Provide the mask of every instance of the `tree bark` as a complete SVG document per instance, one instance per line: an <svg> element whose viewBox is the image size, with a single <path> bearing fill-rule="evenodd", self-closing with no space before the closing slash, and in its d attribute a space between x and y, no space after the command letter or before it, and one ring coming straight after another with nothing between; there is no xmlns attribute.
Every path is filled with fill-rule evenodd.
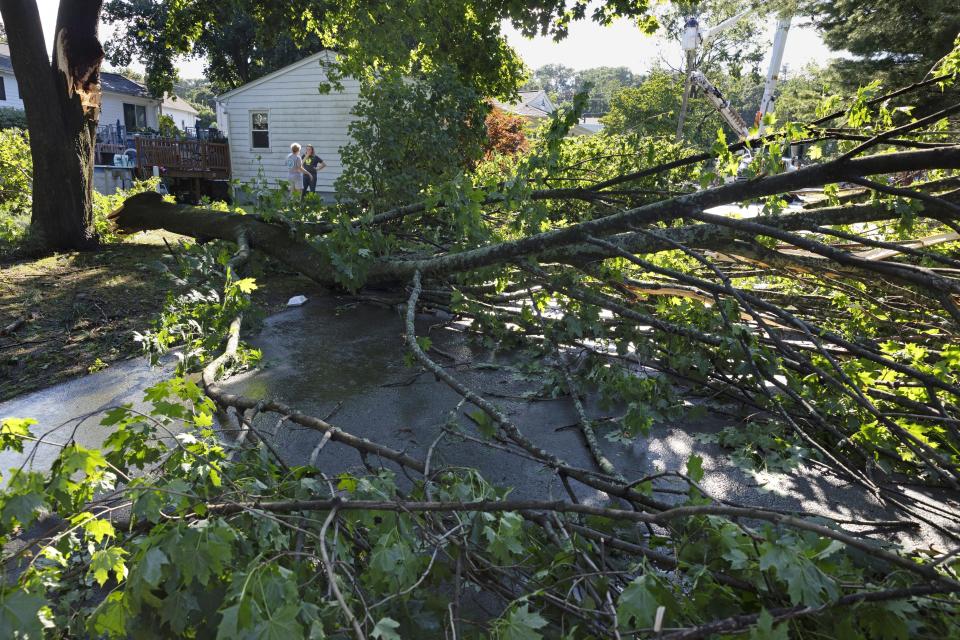
<svg viewBox="0 0 960 640"><path fill-rule="evenodd" d="M0 12L7 30L12 62L26 111L34 170L32 228L46 248L57 250L90 249L98 244L93 224L92 191L95 134L99 119L101 94L99 72L104 51L98 38L98 24L102 0L67 0L61 3L57 18L52 58L48 58L36 0L0 0Z"/></svg>

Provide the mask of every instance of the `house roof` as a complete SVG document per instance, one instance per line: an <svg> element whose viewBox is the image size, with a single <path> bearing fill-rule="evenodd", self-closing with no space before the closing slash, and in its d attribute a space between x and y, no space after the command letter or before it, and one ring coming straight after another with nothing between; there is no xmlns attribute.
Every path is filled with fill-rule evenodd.
<svg viewBox="0 0 960 640"><path fill-rule="evenodd" d="M546 105L553 106L544 90L534 90L532 91L520 91L519 96L520 100L518 102L508 103L497 100L491 100L495 107L512 114L530 118L544 118L549 116L553 112L532 103L539 102Z"/></svg>
<svg viewBox="0 0 960 640"><path fill-rule="evenodd" d="M526 103L529 102L537 97L542 93L544 93L544 90L540 90L520 91L519 94L522 103Z"/></svg>
<svg viewBox="0 0 960 640"><path fill-rule="evenodd" d="M334 51L328 49L315 53L299 61L290 64L280 69L216 97L217 102L233 97L238 94L263 83L313 62L317 61L322 57L330 55L337 55Z"/></svg>
<svg viewBox="0 0 960 640"><path fill-rule="evenodd" d="M101 87L103 91L149 98L150 96L145 86L137 82L119 74L108 72L101 72L100 77Z"/></svg>
<svg viewBox="0 0 960 640"><path fill-rule="evenodd" d="M168 94L165 95L161 105L161 109L174 109L194 115L198 115L199 114L198 110L191 105L187 100L173 94Z"/></svg>
<svg viewBox="0 0 960 640"><path fill-rule="evenodd" d="M491 100L493 106L506 112L525 117L536 118L542 118L549 117L550 113L535 106L523 103L507 103L497 100Z"/></svg>
<svg viewBox="0 0 960 640"><path fill-rule="evenodd" d="M103 91L147 98L150 97L145 86L137 82L119 74L108 72L101 72L100 75L101 86ZM0 55L0 71L7 71L13 73L13 69L11 58L7 55Z"/></svg>

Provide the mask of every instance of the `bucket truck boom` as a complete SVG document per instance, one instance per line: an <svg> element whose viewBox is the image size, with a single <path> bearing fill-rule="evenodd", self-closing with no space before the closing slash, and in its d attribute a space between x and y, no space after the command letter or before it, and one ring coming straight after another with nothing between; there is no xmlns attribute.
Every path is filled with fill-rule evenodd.
<svg viewBox="0 0 960 640"><path fill-rule="evenodd" d="M697 49L707 44L719 35L754 13L756 9L748 9L729 18L709 29L702 28L696 17L687 17L681 39L681 46L686 56L688 76L688 88L695 88L703 94L742 140L750 136L750 127L703 73L694 69ZM764 91L757 117L758 135L762 135L765 125L763 121L766 114L774 111L775 91L779 78L787 37L791 24L791 17L784 17L778 20L771 53L771 57L764 85ZM678 130L679 138L686 113L687 94L685 91Z"/></svg>

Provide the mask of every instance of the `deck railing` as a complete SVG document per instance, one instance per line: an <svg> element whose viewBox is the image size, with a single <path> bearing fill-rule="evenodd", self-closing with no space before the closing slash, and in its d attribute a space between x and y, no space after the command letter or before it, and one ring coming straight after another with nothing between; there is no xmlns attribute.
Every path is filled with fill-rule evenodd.
<svg viewBox="0 0 960 640"><path fill-rule="evenodd" d="M230 177L230 167L229 148L226 143L166 138L136 137L135 142L137 168L145 175L150 175L154 166L160 167L161 174L171 177L189 177L215 179L225 179Z"/></svg>

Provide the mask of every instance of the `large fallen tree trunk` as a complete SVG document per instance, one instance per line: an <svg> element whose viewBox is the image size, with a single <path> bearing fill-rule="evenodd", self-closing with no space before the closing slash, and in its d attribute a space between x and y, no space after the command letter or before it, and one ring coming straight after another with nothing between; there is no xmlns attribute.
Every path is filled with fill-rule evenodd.
<svg viewBox="0 0 960 640"><path fill-rule="evenodd" d="M787 173L718 187L658 202L509 242L488 245L469 250L415 260L377 259L369 269L367 280L370 284L406 282L416 270L424 274L450 274L502 263L559 249L571 256L599 255L583 248L581 244L587 235L603 235L628 231L639 225L650 225L701 216L707 208L829 184L862 176L893 172L960 168L960 146L880 155L854 160L839 160ZM243 232L255 248L322 284L335 284L336 275L329 257L285 226L265 222L255 217L221 213L166 203L158 194L144 193L132 197L109 217L121 232L161 229L197 238L216 238L234 242ZM890 209L875 204L802 214L794 214L756 222L774 231L814 229L819 226L891 219L899 216ZM707 249L728 241L737 234L725 230L728 224L718 220L714 223L669 233L680 235L674 240ZM959 218L955 194L930 208L932 216ZM657 250L658 242L654 238L650 247L630 243L630 238L622 238L632 251L645 253ZM555 199L580 198L581 189L567 194L558 189L550 196ZM659 250L673 248L661 241ZM745 235L763 235L755 229ZM560 255L546 256L559 261Z"/></svg>

